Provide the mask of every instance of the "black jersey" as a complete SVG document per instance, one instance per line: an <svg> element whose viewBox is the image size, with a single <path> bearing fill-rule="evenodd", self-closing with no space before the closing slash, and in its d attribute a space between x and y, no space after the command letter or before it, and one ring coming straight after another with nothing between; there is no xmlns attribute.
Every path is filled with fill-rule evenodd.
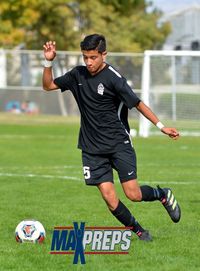
<svg viewBox="0 0 200 271"><path fill-rule="evenodd" d="M113 67L107 64L100 72L92 76L85 66L77 66L62 76L55 78L54 83L60 88L62 92L66 90L71 90L75 98L79 108L81 116L81 125L79 135L78 147L84 151L90 153L99 154L112 153L121 150L127 149L131 143L129 134L128 115L128 108L130 109L138 104L140 100L127 83L125 78L118 73Z"/></svg>

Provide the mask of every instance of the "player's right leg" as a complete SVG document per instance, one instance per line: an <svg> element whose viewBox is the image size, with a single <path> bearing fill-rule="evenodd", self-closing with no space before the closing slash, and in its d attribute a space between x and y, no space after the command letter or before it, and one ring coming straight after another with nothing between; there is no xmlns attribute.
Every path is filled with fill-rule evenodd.
<svg viewBox="0 0 200 271"><path fill-rule="evenodd" d="M106 203L113 216L114 216L125 226L133 227L133 232L136 233L140 240L150 241L151 237L147 230L146 232L142 227L136 220L125 205L119 200L114 187L113 180L113 175L112 168L110 162L109 155L98 155L90 154L82 151L82 156L83 166L85 181L87 185L94 185L98 187L101 193L102 197Z"/></svg>
<svg viewBox="0 0 200 271"><path fill-rule="evenodd" d="M109 209L113 215L114 216L125 226L128 227L132 227L133 233L134 231L139 238L139 239L145 241L150 241L153 239L152 238L148 231L144 229L143 228L138 222L135 218L130 212L128 208L119 200L115 191L114 184L111 182L103 182L97 186L101 193L102 197L105 201Z"/></svg>

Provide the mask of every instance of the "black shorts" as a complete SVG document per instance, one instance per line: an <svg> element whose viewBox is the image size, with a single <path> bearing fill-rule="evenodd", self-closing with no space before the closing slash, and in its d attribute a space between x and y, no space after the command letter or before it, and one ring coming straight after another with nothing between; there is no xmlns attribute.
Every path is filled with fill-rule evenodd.
<svg viewBox="0 0 200 271"><path fill-rule="evenodd" d="M119 178L121 182L124 182L133 179L137 179L137 174L136 157L135 150L131 147L128 149L110 154L106 154L98 155L89 153L82 151L82 155L83 169L85 181L87 185L97 185L104 182L113 182L113 169L115 169L118 173Z"/></svg>

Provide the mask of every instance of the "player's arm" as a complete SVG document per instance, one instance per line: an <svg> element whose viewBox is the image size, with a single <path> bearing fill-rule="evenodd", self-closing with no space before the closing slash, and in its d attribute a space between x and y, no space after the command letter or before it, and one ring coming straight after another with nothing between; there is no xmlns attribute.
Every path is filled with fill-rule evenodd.
<svg viewBox="0 0 200 271"><path fill-rule="evenodd" d="M159 128L162 132L166 134L170 137L174 139L178 139L179 137L179 132L174 128L169 127L165 127L159 120L158 118L152 111L148 106L141 101L136 105L137 110L143 115L150 121Z"/></svg>
<svg viewBox="0 0 200 271"><path fill-rule="evenodd" d="M44 67L42 80L43 82L43 89L47 91L49 91L54 90L59 88L54 82L53 77L52 66L52 62L56 56L56 45L55 41L48 41L50 42L46 42L43 46L44 51L45 61Z"/></svg>

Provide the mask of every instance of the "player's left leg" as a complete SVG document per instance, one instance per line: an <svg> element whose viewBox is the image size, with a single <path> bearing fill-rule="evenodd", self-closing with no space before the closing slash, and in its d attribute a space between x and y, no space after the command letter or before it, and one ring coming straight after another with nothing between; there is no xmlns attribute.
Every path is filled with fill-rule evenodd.
<svg viewBox="0 0 200 271"><path fill-rule="evenodd" d="M163 205L171 218L173 222L177 223L180 219L181 215L181 211L180 207L175 198L175 197L170 188L163 188L163 189L158 186L157 188L153 188L153 187L147 185L139 186L137 181L138 180L134 179L133 180L123 181L122 184L123 189L126 196L132 201L152 201L159 200Z"/></svg>
<svg viewBox="0 0 200 271"><path fill-rule="evenodd" d="M125 180L121 181L122 186L125 194L131 201L150 201L161 200L165 195L164 191L161 190L163 189L158 188L154 188L150 186L146 185L144 185L140 186L137 181L137 179L133 179L129 180Z"/></svg>
<svg viewBox="0 0 200 271"><path fill-rule="evenodd" d="M181 211L179 206L170 188L159 188L161 187L154 188L148 185L139 186L137 179L136 155L134 150L131 146L129 149L115 153L112 157L112 166L117 170L125 195L132 201L153 201L157 200L161 202L167 211L172 220L176 223L180 220L181 215Z"/></svg>

